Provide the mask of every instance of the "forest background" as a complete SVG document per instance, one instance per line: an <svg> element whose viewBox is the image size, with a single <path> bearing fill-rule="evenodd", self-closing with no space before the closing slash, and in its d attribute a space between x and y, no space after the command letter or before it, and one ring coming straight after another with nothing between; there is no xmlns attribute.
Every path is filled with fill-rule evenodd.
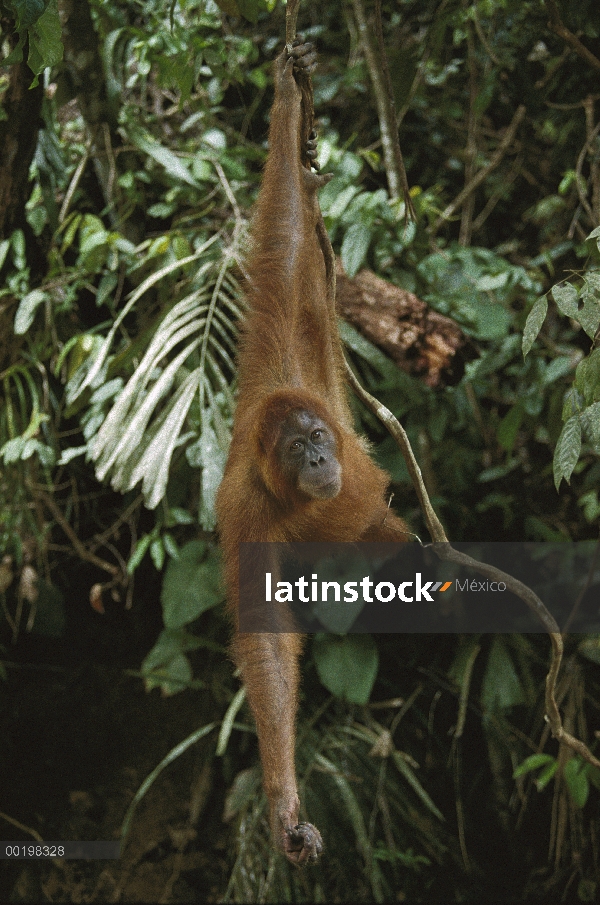
<svg viewBox="0 0 600 905"><path fill-rule="evenodd" d="M546 635L324 636L308 643L298 750L307 811L327 839L327 856L315 871L293 872L271 853L252 724L229 666L215 530L214 497L226 458L235 399L235 340L242 311L243 252L266 149L272 61L285 33L285 7L277 0L2 0L0 79L0 703L2 773L16 778L0 804L5 838L117 837L125 825L129 843L118 866L10 866L1 891L15 901L110 901L142 899L149 875L164 901L536 901L595 901L600 887L599 770L553 740L544 719L544 679L549 657ZM399 0L344 0L301 6L299 27L321 54L314 82L321 168L335 177L319 194L325 222L345 273L339 283L359 314L340 324L351 361L364 384L402 421L417 455L430 496L451 540L570 541L597 539L600 510L600 15L596 0ZM600 702L600 634L565 635L565 661L556 691L566 727L595 750ZM421 537L428 535L402 457L377 420L356 402L356 418L393 481L394 504ZM116 713L128 714L147 757L127 765L104 750L123 727ZM387 61L414 218L409 217L398 160L389 152L390 108L383 79ZM75 752L52 799L45 779L66 756L68 737ZM597 563L581 592L598 594ZM108 708L92 726L99 688ZM380 8L385 58L375 39ZM66 713L82 720L65 734ZM382 305L374 318L367 299Z"/></svg>

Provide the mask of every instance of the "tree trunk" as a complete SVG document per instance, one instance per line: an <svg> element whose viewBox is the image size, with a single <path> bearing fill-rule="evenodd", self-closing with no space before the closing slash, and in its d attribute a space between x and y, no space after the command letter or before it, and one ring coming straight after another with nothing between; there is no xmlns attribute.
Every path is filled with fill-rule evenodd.
<svg viewBox="0 0 600 905"><path fill-rule="evenodd" d="M2 107L6 118L0 121L0 239L8 238L15 228L26 226L25 205L29 195L29 169L35 153L39 128L42 124L40 114L43 95L42 85L29 89L34 77L25 61L10 66L8 87L2 100Z"/></svg>
<svg viewBox="0 0 600 905"><path fill-rule="evenodd" d="M469 340L454 321L436 312L411 292L391 284L365 268L351 280L344 271L338 258L336 262L337 284L336 302L338 313L363 335L389 355L401 369L420 379L430 387L452 385L458 382L464 372L465 362L473 357L473 350Z"/></svg>

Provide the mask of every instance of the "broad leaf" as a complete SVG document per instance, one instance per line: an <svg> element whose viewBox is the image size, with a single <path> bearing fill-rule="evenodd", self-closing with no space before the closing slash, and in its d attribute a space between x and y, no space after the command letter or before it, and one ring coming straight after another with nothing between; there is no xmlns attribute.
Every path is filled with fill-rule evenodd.
<svg viewBox="0 0 600 905"><path fill-rule="evenodd" d="M331 693L350 702L363 705L367 703L377 674L378 664L378 654L377 647L370 635L354 634L341 637L330 635L319 635L314 638L313 650L317 671L322 683Z"/></svg>
<svg viewBox="0 0 600 905"><path fill-rule="evenodd" d="M482 704L485 710L491 713L506 710L514 706L525 702L525 698L521 684L505 642L501 636L496 636L493 640L482 683L481 698Z"/></svg>
<svg viewBox="0 0 600 905"><path fill-rule="evenodd" d="M518 778L530 772L555 761L555 758L549 754L542 752L528 756L513 772L513 778Z"/></svg>
<svg viewBox="0 0 600 905"><path fill-rule="evenodd" d="M33 322L37 309L47 298L47 294L39 289L34 289L22 298L15 315L14 328L15 334L20 335L25 334Z"/></svg>
<svg viewBox="0 0 600 905"><path fill-rule="evenodd" d="M206 425L203 429L201 436L198 442L198 449L200 464L202 468L202 496L200 514L200 521L205 530L212 531L216 524L215 503L216 493L221 482L228 453L222 447L211 424L206 420Z"/></svg>
<svg viewBox="0 0 600 905"><path fill-rule="evenodd" d="M528 315L523 332L522 349L524 358L531 349L539 333L545 319L547 313L548 307L547 297L544 295L537 299Z"/></svg>
<svg viewBox="0 0 600 905"><path fill-rule="evenodd" d="M600 402L597 402L585 409L581 414L581 423L584 430L593 446L597 447L600 443Z"/></svg>
<svg viewBox="0 0 600 905"><path fill-rule="evenodd" d="M63 47L61 37L62 33L58 7L58 0L50 0L45 11L29 30L29 48L28 65L36 77L32 86L37 85L37 76L47 67L54 67L63 60Z"/></svg>
<svg viewBox="0 0 600 905"><path fill-rule="evenodd" d="M130 127L130 136L138 148L150 156L158 163L173 177L180 182L184 182L194 187L199 187L199 185L184 162L174 153L170 150L162 145L149 135L144 133L141 129L135 129Z"/></svg>
<svg viewBox="0 0 600 905"><path fill-rule="evenodd" d="M49 0L10 0L7 4L9 8L15 16L17 28L19 31L30 28L40 17L48 4Z"/></svg>
<svg viewBox="0 0 600 905"><path fill-rule="evenodd" d="M342 262L345 270L350 278L354 277L365 260L371 238L371 229L363 223L354 223L346 232L342 243L341 254Z"/></svg>
<svg viewBox="0 0 600 905"><path fill-rule="evenodd" d="M587 773L586 764L578 757L574 757L566 763L564 770L564 776L571 796L576 806L582 809L586 803L589 793L589 783Z"/></svg>
<svg viewBox="0 0 600 905"><path fill-rule="evenodd" d="M577 365L575 379L575 385L584 398L585 402L589 404L600 400L600 348L593 351Z"/></svg>
<svg viewBox="0 0 600 905"><path fill-rule="evenodd" d="M215 548L200 540L194 540L183 546L178 559L169 561L165 575L161 595L164 624L167 629L178 629L192 622L205 611L220 602L222 598L219 561Z"/></svg>
<svg viewBox="0 0 600 905"><path fill-rule="evenodd" d="M554 286L552 290L552 294L562 314L576 320L582 327L591 339L593 339L600 324L600 302L595 296L587 291L579 292L570 282L562 285Z"/></svg>
<svg viewBox="0 0 600 905"><path fill-rule="evenodd" d="M554 480L557 491L563 478L569 483L572 473L579 458L581 447L581 423L579 415L573 415L564 425L557 443L553 459Z"/></svg>

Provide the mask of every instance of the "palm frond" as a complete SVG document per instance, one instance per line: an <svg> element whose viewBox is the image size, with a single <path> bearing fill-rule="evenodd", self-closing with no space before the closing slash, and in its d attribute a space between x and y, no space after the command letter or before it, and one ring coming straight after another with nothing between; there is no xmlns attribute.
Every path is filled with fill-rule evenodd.
<svg viewBox="0 0 600 905"><path fill-rule="evenodd" d="M173 304L159 322L139 363L114 402L96 433L89 441L88 449L100 481L109 479L116 490L127 493L141 481L146 507L155 508L165 494L173 455L178 447L185 446L190 464L203 467L201 517L206 528L214 527L213 502L226 457L234 402L230 386L235 369L235 342L238 321L242 315L238 283L231 271L232 256L224 255L220 260L206 260L194 274L194 290ZM108 351L117 326L117 321L72 397L79 395L86 386L94 386L109 364ZM146 289L174 269L169 265L143 283ZM141 294L141 286L119 315L118 323Z"/></svg>

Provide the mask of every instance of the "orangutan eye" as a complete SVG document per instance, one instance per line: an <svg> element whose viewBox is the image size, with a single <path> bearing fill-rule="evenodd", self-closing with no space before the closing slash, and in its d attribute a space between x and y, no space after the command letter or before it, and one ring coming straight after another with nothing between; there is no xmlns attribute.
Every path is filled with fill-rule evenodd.
<svg viewBox="0 0 600 905"><path fill-rule="evenodd" d="M290 451L297 451L301 449L302 448L302 444L298 441L296 440L291 443L289 449L290 447Z"/></svg>
<svg viewBox="0 0 600 905"><path fill-rule="evenodd" d="M321 429L317 429L312 432L311 437L312 441L317 441L321 439L323 434L323 432Z"/></svg>

